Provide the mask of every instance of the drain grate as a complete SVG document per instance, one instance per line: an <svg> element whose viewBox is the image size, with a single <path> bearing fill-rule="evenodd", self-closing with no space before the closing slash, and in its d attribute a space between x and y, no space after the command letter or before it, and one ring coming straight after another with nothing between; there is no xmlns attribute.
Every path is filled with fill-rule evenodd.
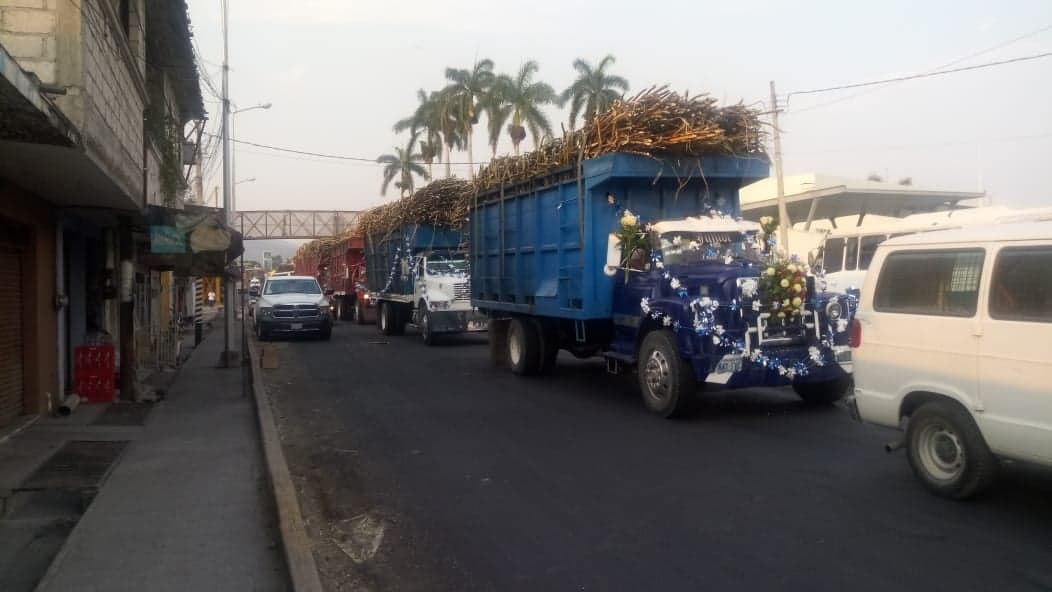
<svg viewBox="0 0 1052 592"><path fill-rule="evenodd" d="M129 441L70 441L57 451L20 486L19 490L62 489L94 489L104 480L111 468L126 446Z"/></svg>
<svg viewBox="0 0 1052 592"><path fill-rule="evenodd" d="M113 403L106 408L92 423L92 425L115 426L144 426L148 415L153 406L153 403Z"/></svg>

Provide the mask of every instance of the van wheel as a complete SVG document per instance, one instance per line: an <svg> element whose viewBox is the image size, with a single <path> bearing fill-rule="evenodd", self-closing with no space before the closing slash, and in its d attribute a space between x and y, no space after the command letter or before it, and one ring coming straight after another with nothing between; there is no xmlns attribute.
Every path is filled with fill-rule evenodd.
<svg viewBox="0 0 1052 592"><path fill-rule="evenodd" d="M508 363L513 373L526 376L536 374L540 366L540 358L539 335L533 323L522 319L516 318L511 321L508 331L507 340Z"/></svg>
<svg viewBox="0 0 1052 592"><path fill-rule="evenodd" d="M811 405L826 405L831 404L843 398L851 386L852 381L850 376L845 376L829 381L805 383L795 383L791 386L795 392L802 400Z"/></svg>
<svg viewBox="0 0 1052 592"><path fill-rule="evenodd" d="M685 413L695 394L697 385L693 371L689 364L679 356L673 333L665 330L658 330L647 334L643 341L640 351L638 370L639 385L645 405L649 410L666 418L670 418Z"/></svg>
<svg viewBox="0 0 1052 592"><path fill-rule="evenodd" d="M912 414L908 424L906 443L908 460L915 475L934 495L959 500L973 496L989 486L994 480L997 464L974 421L967 411L957 404L944 401L933 401L924 404Z"/></svg>

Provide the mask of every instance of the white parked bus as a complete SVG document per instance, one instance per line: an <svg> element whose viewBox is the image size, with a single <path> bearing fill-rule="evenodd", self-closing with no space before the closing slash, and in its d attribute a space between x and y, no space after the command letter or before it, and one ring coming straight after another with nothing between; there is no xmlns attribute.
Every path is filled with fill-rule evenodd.
<svg viewBox="0 0 1052 592"><path fill-rule="evenodd" d="M878 245L890 238L910 234L963 227L981 224L1027 221L1052 220L1052 207L1021 209L1013 209L1001 206L994 206L929 213L916 214L892 221L866 226L833 229L826 236L815 258L815 263L825 271L826 290L842 292L851 289L861 289L871 262Z"/></svg>

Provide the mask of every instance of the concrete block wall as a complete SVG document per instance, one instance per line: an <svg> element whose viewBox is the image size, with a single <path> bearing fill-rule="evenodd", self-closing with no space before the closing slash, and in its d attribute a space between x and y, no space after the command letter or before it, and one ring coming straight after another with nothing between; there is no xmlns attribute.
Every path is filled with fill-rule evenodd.
<svg viewBox="0 0 1052 592"><path fill-rule="evenodd" d="M0 0L0 43L18 62L23 69L34 73L46 84L56 83L56 60L57 2L66 0Z"/></svg>

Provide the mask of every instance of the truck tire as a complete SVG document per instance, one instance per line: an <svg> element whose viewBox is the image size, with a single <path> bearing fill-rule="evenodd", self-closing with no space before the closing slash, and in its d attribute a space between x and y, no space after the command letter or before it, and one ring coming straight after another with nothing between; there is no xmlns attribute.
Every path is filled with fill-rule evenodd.
<svg viewBox="0 0 1052 592"><path fill-rule="evenodd" d="M551 374L555 367L557 358L559 351L557 334L553 327L549 324L540 319L531 319L538 337L539 355L539 362L537 374L542 375L546 375Z"/></svg>
<svg viewBox="0 0 1052 592"><path fill-rule="evenodd" d="M829 405L843 398L850 388L852 383L851 376L845 376L829 381L806 383L794 383L792 387L795 393L805 402L810 405Z"/></svg>
<svg viewBox="0 0 1052 592"><path fill-rule="evenodd" d="M404 330L404 321L402 321L399 306L391 302L383 301L379 303L379 310L377 326L380 333L385 336L396 336L401 335Z"/></svg>
<svg viewBox="0 0 1052 592"><path fill-rule="evenodd" d="M673 332L665 330L651 331L644 339L639 353L638 372L639 385L644 403L649 410L666 418L671 418L686 412L697 390L697 383L691 367L679 354Z"/></svg>
<svg viewBox="0 0 1052 592"><path fill-rule="evenodd" d="M510 321L507 319L499 319L489 318L487 325L487 331L491 362L494 367L504 367L508 366L508 332Z"/></svg>
<svg viewBox="0 0 1052 592"><path fill-rule="evenodd" d="M431 321L429 312L423 300L418 304L418 313L419 317L417 325L422 339L425 345L432 346L436 344L436 337L431 328Z"/></svg>
<svg viewBox="0 0 1052 592"><path fill-rule="evenodd" d="M514 374L525 376L530 376L536 374L540 367L540 355L539 334L531 320L516 318L511 321L508 331L507 342L508 360L509 366Z"/></svg>
<svg viewBox="0 0 1052 592"><path fill-rule="evenodd" d="M906 442L908 461L915 475L929 491L940 497L960 500L968 498L982 491L992 483L996 474L997 463L970 414L957 403L946 401L932 401L922 405L911 416L908 424Z"/></svg>

